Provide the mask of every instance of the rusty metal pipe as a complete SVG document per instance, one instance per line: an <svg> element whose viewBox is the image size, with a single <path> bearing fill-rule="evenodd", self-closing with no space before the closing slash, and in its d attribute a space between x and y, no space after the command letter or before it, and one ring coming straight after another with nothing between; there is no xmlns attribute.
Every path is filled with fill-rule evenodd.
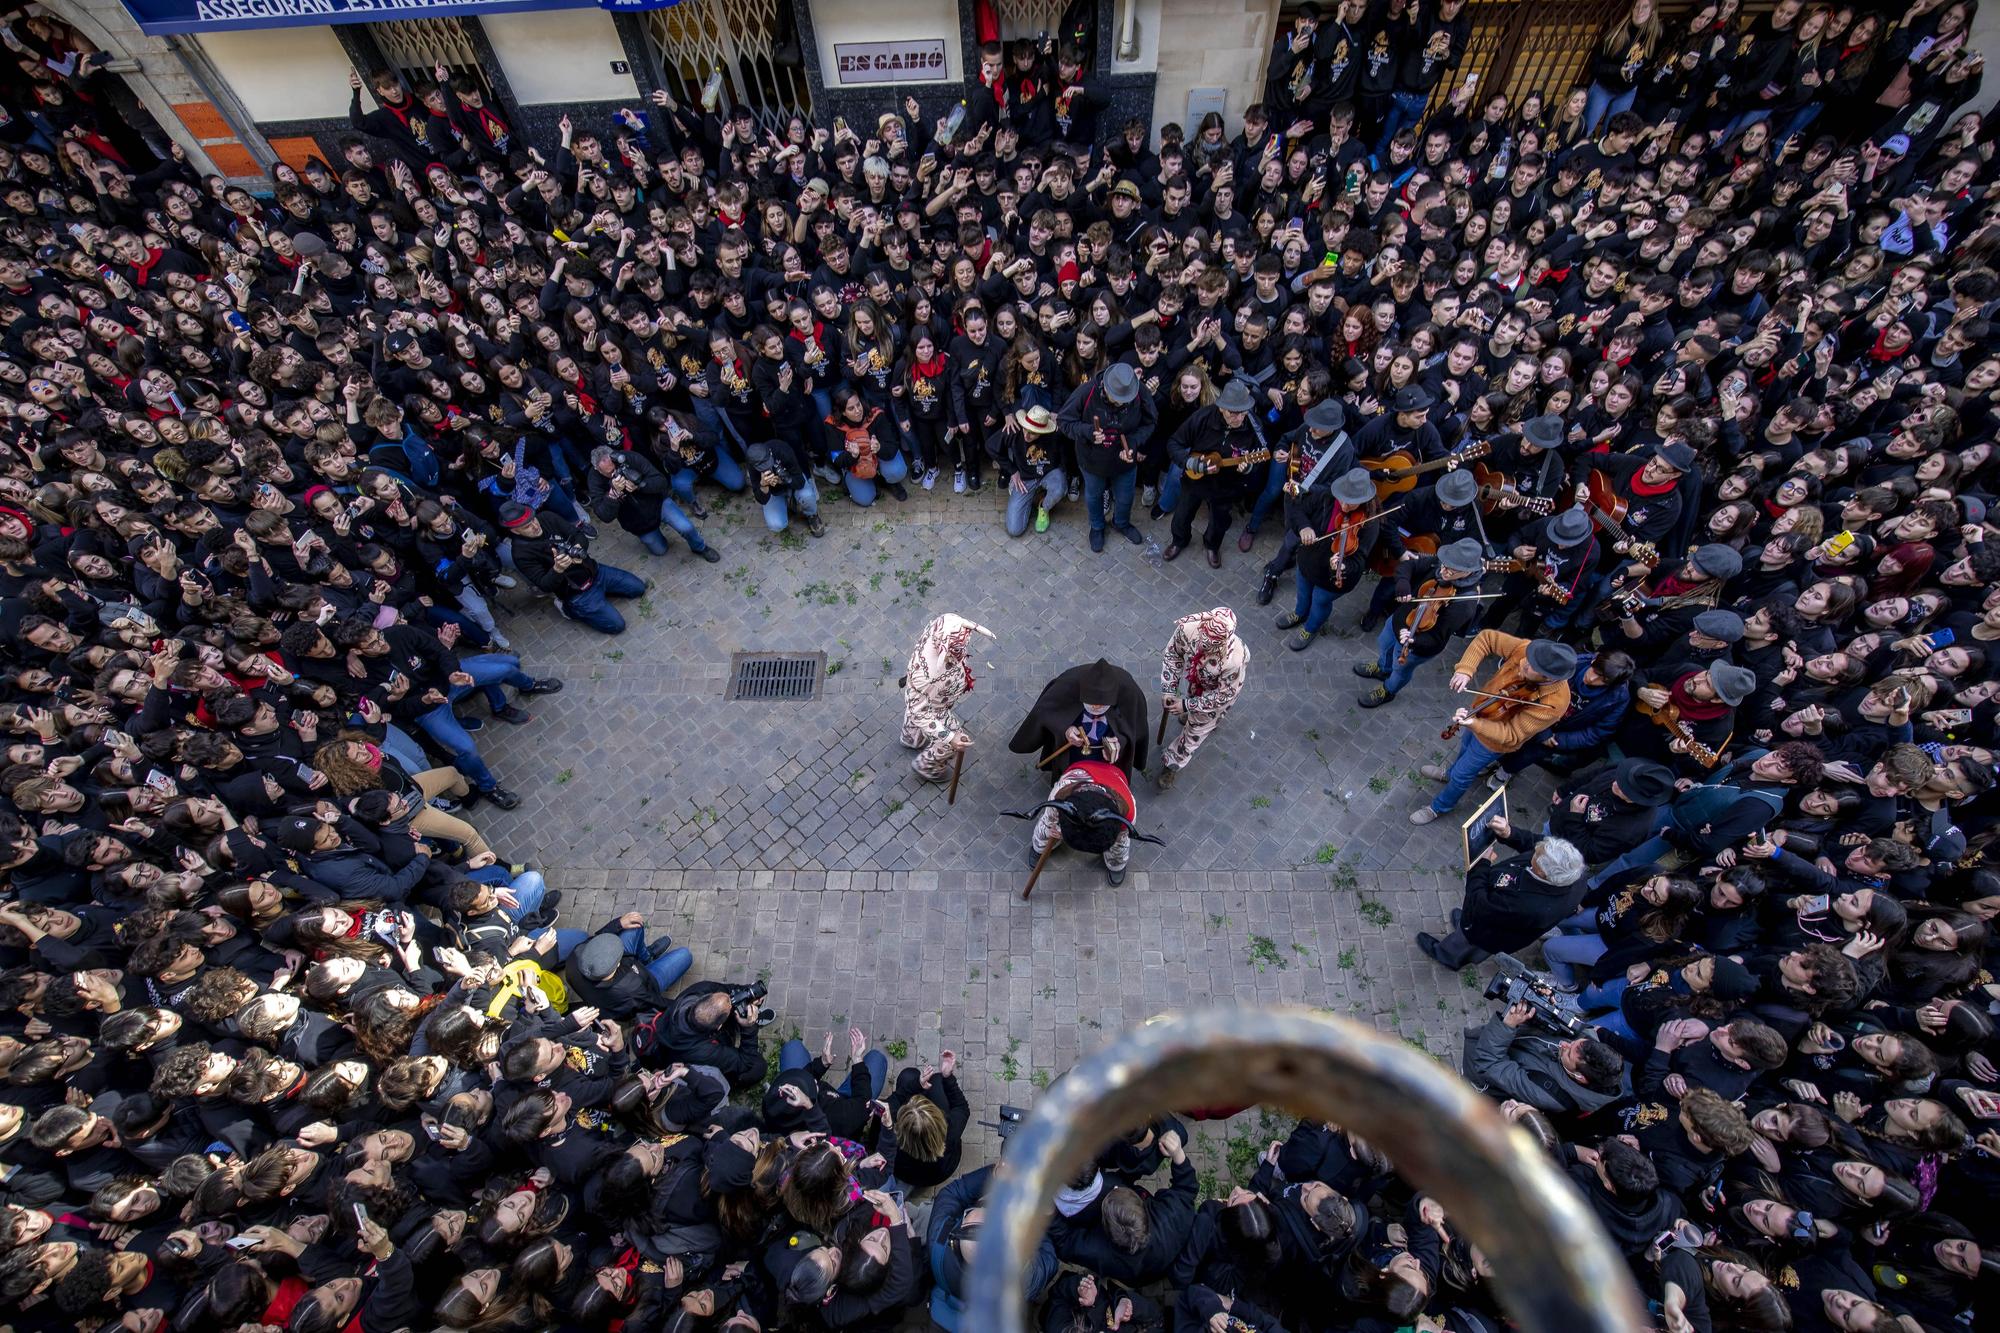
<svg viewBox="0 0 2000 1333"><path fill-rule="evenodd" d="M1496 1291L1512 1319L1528 1333L1631 1333L1649 1326L1631 1274L1582 1199L1537 1143L1502 1117L1494 1103L1431 1058L1354 1020L1293 1008L1217 1008L1166 1016L1122 1035L1078 1065L1043 1094L1007 1145L986 1201L988 1213L970 1278L965 1328L982 1333L1027 1333L1019 1282L1045 1229L1054 1192L1119 1133L1174 1107L1259 1103L1339 1124L1384 1150L1404 1177L1434 1196L1492 1263Z"/></svg>

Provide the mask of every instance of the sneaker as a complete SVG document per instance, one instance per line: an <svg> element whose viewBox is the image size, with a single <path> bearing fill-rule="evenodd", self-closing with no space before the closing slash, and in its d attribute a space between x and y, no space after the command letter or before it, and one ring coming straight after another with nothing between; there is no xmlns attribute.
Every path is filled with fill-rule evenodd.
<svg viewBox="0 0 2000 1333"><path fill-rule="evenodd" d="M1258 605L1268 605L1273 600L1279 577L1278 573L1267 571L1262 576L1255 600Z"/></svg>
<svg viewBox="0 0 2000 1333"><path fill-rule="evenodd" d="M1317 636L1314 632L1301 628L1296 633L1286 640L1286 646L1293 651L1302 651L1311 645Z"/></svg>
<svg viewBox="0 0 2000 1333"><path fill-rule="evenodd" d="M890 483L886 489L898 502L907 502L910 497L906 486L902 483Z"/></svg>
<svg viewBox="0 0 2000 1333"><path fill-rule="evenodd" d="M1364 709L1371 709L1379 707L1391 701L1395 697L1378 684L1374 689L1365 694L1357 696L1357 704Z"/></svg>
<svg viewBox="0 0 2000 1333"><path fill-rule="evenodd" d="M969 493L977 493L982 489L983 483L977 475L967 478L966 491Z"/></svg>
<svg viewBox="0 0 2000 1333"><path fill-rule="evenodd" d="M588 541L594 541L598 539L599 533L595 525L586 520L579 522L577 526L580 534Z"/></svg>
<svg viewBox="0 0 2000 1333"><path fill-rule="evenodd" d="M1509 775L1502 769L1497 767L1487 777L1486 784L1489 790L1497 791L1507 784Z"/></svg>
<svg viewBox="0 0 2000 1333"><path fill-rule="evenodd" d="M428 804L442 813L453 814L464 808L463 802L449 797L440 795L429 799Z"/></svg>
<svg viewBox="0 0 2000 1333"><path fill-rule="evenodd" d="M1288 611L1281 614L1275 622L1276 627L1283 631L1303 624L1303 617L1294 612Z"/></svg>
<svg viewBox="0 0 2000 1333"><path fill-rule="evenodd" d="M1350 668L1354 674L1361 677L1380 681L1386 679L1389 673L1381 668L1373 661L1355 664Z"/></svg>
<svg viewBox="0 0 2000 1333"><path fill-rule="evenodd" d="M934 488L939 476L939 470L934 467L924 471L921 480L922 489L928 491Z"/></svg>
<svg viewBox="0 0 2000 1333"><path fill-rule="evenodd" d="M561 692L564 687L564 682L559 678L537 678L531 685L519 689L518 693L522 695L543 695Z"/></svg>
<svg viewBox="0 0 2000 1333"><path fill-rule="evenodd" d="M966 490L966 477L962 469L954 472L953 489L955 493L964 493Z"/></svg>
<svg viewBox="0 0 2000 1333"><path fill-rule="evenodd" d="M709 511L697 500L689 500L685 507L688 513L694 518L703 519L709 517Z"/></svg>
<svg viewBox="0 0 2000 1333"><path fill-rule="evenodd" d="M1108 883L1112 886L1121 886L1126 877L1125 869L1112 870L1107 867L1106 874Z"/></svg>
<svg viewBox="0 0 2000 1333"><path fill-rule="evenodd" d="M521 799L518 795L506 789L497 786L483 790L480 794L500 810L513 810L520 805Z"/></svg>
<svg viewBox="0 0 2000 1333"><path fill-rule="evenodd" d="M518 725L524 724L532 720L532 714L514 704L510 704L505 708L496 712L492 715L497 719L511 724Z"/></svg>
<svg viewBox="0 0 2000 1333"><path fill-rule="evenodd" d="M1424 805L1410 812L1407 818L1410 823L1417 825L1423 825L1433 822L1440 817L1438 812L1433 809L1428 805Z"/></svg>
<svg viewBox="0 0 2000 1333"><path fill-rule="evenodd" d="M818 514L808 515L807 524L809 534L816 539L825 536L826 528L823 520Z"/></svg>
<svg viewBox="0 0 2000 1333"><path fill-rule="evenodd" d="M1447 767L1433 763L1427 763L1420 766L1419 771L1421 775L1430 780L1441 783L1449 781L1449 773Z"/></svg>
<svg viewBox="0 0 2000 1333"><path fill-rule="evenodd" d="M1152 485L1147 485L1141 488L1139 499L1141 505L1150 509L1154 506L1157 495L1157 488Z"/></svg>
<svg viewBox="0 0 2000 1333"><path fill-rule="evenodd" d="M700 550L693 553L707 563L718 563L720 559L719 553L712 547L705 546Z"/></svg>
<svg viewBox="0 0 2000 1333"><path fill-rule="evenodd" d="M494 583L497 588L510 590L519 586L517 580L511 575L503 573L494 577Z"/></svg>
<svg viewBox="0 0 2000 1333"><path fill-rule="evenodd" d="M469 733L479 731L483 726L483 720L477 717L463 717L458 719L463 729Z"/></svg>
<svg viewBox="0 0 2000 1333"><path fill-rule="evenodd" d="M1033 525L1034 531L1038 533L1046 532L1050 524L1050 518L1049 511L1045 508L1038 507Z"/></svg>
<svg viewBox="0 0 2000 1333"><path fill-rule="evenodd" d="M1067 492L1067 498L1071 501L1076 501L1081 498L1082 490L1080 479L1073 478L1068 481Z"/></svg>
<svg viewBox="0 0 2000 1333"><path fill-rule="evenodd" d="M812 470L815 477L822 485L837 486L843 482L843 476L826 464L816 464Z"/></svg>

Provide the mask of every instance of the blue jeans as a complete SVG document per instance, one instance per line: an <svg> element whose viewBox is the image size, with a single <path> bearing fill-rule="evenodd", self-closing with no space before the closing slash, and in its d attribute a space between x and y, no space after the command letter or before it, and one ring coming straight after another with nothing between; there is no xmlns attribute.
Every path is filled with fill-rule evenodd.
<svg viewBox="0 0 2000 1333"><path fill-rule="evenodd" d="M1341 594L1340 590L1313 584L1301 573L1296 575L1298 593L1293 614L1302 618L1301 628L1311 633L1318 633L1330 616L1331 610Z"/></svg>
<svg viewBox="0 0 2000 1333"><path fill-rule="evenodd" d="M1441 815L1451 811L1467 791L1499 757L1476 738L1469 729L1460 732L1460 749L1450 765L1446 785L1431 802L1431 810Z"/></svg>
<svg viewBox="0 0 2000 1333"><path fill-rule="evenodd" d="M1752 125L1770 118L1772 112L1767 108L1753 108L1739 111L1725 122L1722 126L1712 132L1711 141L1718 142L1738 133Z"/></svg>
<svg viewBox="0 0 2000 1333"><path fill-rule="evenodd" d="M691 550L698 554L707 549L707 545L692 520L672 498L662 498L660 517L663 524L686 540ZM668 549L668 544L663 534L656 528L639 535L640 543L653 555L665 555Z"/></svg>
<svg viewBox="0 0 2000 1333"><path fill-rule="evenodd" d="M845 487L850 498L859 506L870 507L878 497L878 482L884 486L900 484L909 476L909 465L906 457L900 453L895 456L879 458L878 478L866 479L858 477L850 470L845 470Z"/></svg>
<svg viewBox="0 0 2000 1333"><path fill-rule="evenodd" d="M1576 985L1576 967L1594 965L1610 948L1597 931L1597 908L1583 908L1558 924L1559 935L1544 942L1544 956L1551 974L1565 985Z"/></svg>
<svg viewBox="0 0 2000 1333"><path fill-rule="evenodd" d="M1781 146L1794 135L1801 135L1817 118L1823 108L1823 103L1817 100L1808 102L1790 114L1783 124L1772 137L1771 144Z"/></svg>
<svg viewBox="0 0 2000 1333"><path fill-rule="evenodd" d="M862 1057L860 1063L866 1067L873 1081L873 1095L877 1098L884 1098L890 1061L881 1050L869 1049ZM812 1061L812 1054L802 1041L794 1039L784 1042L779 1055L779 1072L784 1073L808 1068ZM846 1096L852 1095L852 1071L836 1090L839 1095Z"/></svg>
<svg viewBox="0 0 2000 1333"><path fill-rule="evenodd" d="M1607 1041L1630 1059L1643 1058L1643 1044L1622 1013L1622 997L1630 984L1622 974L1607 981L1584 987L1579 994L1579 1005L1588 1016L1587 1022L1600 1030Z"/></svg>
<svg viewBox="0 0 2000 1333"><path fill-rule="evenodd" d="M409 773L422 772L434 766L430 759L426 756L418 742L394 724L386 724L381 748ZM362 725L357 717L353 725Z"/></svg>
<svg viewBox="0 0 2000 1333"><path fill-rule="evenodd" d="M668 990L691 969L693 958L691 949L673 947L671 937L663 935L649 945L645 942L643 926L620 930L619 935L625 954L638 959L661 990Z"/></svg>
<svg viewBox="0 0 2000 1333"><path fill-rule="evenodd" d="M529 688L535 684L535 678L520 670L520 657L509 653L490 653L460 658L460 668L473 677L473 686L453 686L447 694L454 702L472 689L480 689L484 694L492 711L498 713L509 705L503 686L511 685L518 689Z"/></svg>
<svg viewBox="0 0 2000 1333"><path fill-rule="evenodd" d="M1285 466L1273 463L1267 466L1267 476L1263 487L1251 508L1245 527L1245 532L1251 534L1258 532L1264 519L1281 498L1288 471Z"/></svg>
<svg viewBox="0 0 2000 1333"><path fill-rule="evenodd" d="M773 493L763 504L763 515L768 529L773 533L785 531L789 524L789 509L795 507L801 515L810 518L817 514L819 499L815 481L808 475L788 498L784 493Z"/></svg>
<svg viewBox="0 0 2000 1333"><path fill-rule="evenodd" d="M492 791L498 786L497 779L485 765L474 741L454 713L452 702L448 700L416 718L416 723L431 739L450 753L453 764L474 787L483 792Z"/></svg>
<svg viewBox="0 0 2000 1333"><path fill-rule="evenodd" d="M1108 488L1112 498L1113 512L1110 526L1121 529L1131 526L1131 510L1137 487L1137 468L1129 468L1116 475L1107 478L1086 471L1082 474L1083 500L1092 534L1104 532L1106 524L1103 514L1103 498Z"/></svg>
<svg viewBox="0 0 2000 1333"><path fill-rule="evenodd" d="M1399 665L1397 659L1401 653L1402 646L1398 638L1399 628L1396 617L1391 616L1384 624L1378 637L1378 649L1377 668L1390 673L1380 684L1391 697L1400 692L1409 682L1417 668L1429 659L1413 653Z"/></svg>
<svg viewBox="0 0 2000 1333"><path fill-rule="evenodd" d="M1586 137L1594 137L1604 119L1630 109L1636 100L1636 87L1619 93L1594 83L1588 88L1585 133Z"/></svg>
<svg viewBox="0 0 2000 1333"><path fill-rule="evenodd" d="M1421 121L1430 96L1428 92L1407 92L1399 91L1393 94L1389 108L1384 117L1381 131L1373 151L1375 158L1386 158L1389 143L1394 136L1404 128L1413 127Z"/></svg>
<svg viewBox="0 0 2000 1333"><path fill-rule="evenodd" d="M567 599L563 608L571 617L602 633L615 635L623 632L626 627L624 617L608 603L611 597L629 598L643 595L646 587L644 580L633 574L611 565L599 563L597 578L588 589Z"/></svg>
<svg viewBox="0 0 2000 1333"><path fill-rule="evenodd" d="M503 913L510 919L518 923L539 911L547 892L546 882L540 872L529 870L512 879L508 886L517 900L515 908L502 908Z"/></svg>
<svg viewBox="0 0 2000 1333"><path fill-rule="evenodd" d="M745 489L747 480L739 464L725 449L718 449L716 466L711 480L729 492L739 493ZM683 504L693 504L695 497L695 487L700 475L693 469L684 467L673 473L670 487Z"/></svg>
<svg viewBox="0 0 2000 1333"><path fill-rule="evenodd" d="M1170 514L1177 506L1184 474L1179 467L1169 463L1159 479L1155 508L1162 513Z"/></svg>
<svg viewBox="0 0 2000 1333"><path fill-rule="evenodd" d="M1610 861L1586 881L1592 890L1611 878L1634 868L1653 865L1674 848L1673 844L1663 835L1663 831L1671 822L1671 807L1659 807L1652 827L1653 835L1628 852Z"/></svg>
<svg viewBox="0 0 2000 1333"><path fill-rule="evenodd" d="M1062 469L1056 467L1039 480L1023 480L1026 490L1017 490L1010 483L1005 518L1005 530L1010 537L1020 537L1027 531L1036 508L1052 510L1066 495L1066 479Z"/></svg>

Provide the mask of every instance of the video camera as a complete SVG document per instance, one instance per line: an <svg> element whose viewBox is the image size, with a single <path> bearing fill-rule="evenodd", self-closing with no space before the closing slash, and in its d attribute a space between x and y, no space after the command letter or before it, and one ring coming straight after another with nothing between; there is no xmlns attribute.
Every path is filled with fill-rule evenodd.
<svg viewBox="0 0 2000 1333"><path fill-rule="evenodd" d="M760 1004L768 996L768 985L761 980L750 984L728 987L727 994L732 1010L741 1011L746 1007ZM762 1008L757 1011L754 1018L756 1024L761 1025L770 1023L776 1017L770 1008Z"/></svg>
<svg viewBox="0 0 2000 1333"><path fill-rule="evenodd" d="M1510 954L1501 953L1493 956L1500 971L1488 981L1484 991L1485 998L1501 1002L1510 1007L1517 1003L1526 1004L1533 1012L1535 1021L1569 1039L1586 1036L1587 1024L1564 1005L1564 997L1547 977L1532 970Z"/></svg>

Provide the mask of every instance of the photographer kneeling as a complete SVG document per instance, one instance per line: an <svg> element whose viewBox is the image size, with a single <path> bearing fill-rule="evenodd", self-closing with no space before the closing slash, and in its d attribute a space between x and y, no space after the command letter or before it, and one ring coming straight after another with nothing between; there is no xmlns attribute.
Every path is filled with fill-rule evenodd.
<svg viewBox="0 0 2000 1333"><path fill-rule="evenodd" d="M643 1064L657 1069L676 1063L714 1068L727 1079L733 1091L740 1091L764 1080L768 1066L758 1042L759 1029L774 1018L772 1011L760 1006L768 991L762 982L737 987L711 981L693 984L667 1006L639 1022L638 1047Z"/></svg>
<svg viewBox="0 0 2000 1333"><path fill-rule="evenodd" d="M1629 1078L1623 1061L1613 1048L1586 1035L1563 1041L1538 1018L1534 1006L1519 1000L1465 1035L1463 1071L1472 1084L1493 1096L1518 1100L1553 1116L1584 1118L1629 1093Z"/></svg>

